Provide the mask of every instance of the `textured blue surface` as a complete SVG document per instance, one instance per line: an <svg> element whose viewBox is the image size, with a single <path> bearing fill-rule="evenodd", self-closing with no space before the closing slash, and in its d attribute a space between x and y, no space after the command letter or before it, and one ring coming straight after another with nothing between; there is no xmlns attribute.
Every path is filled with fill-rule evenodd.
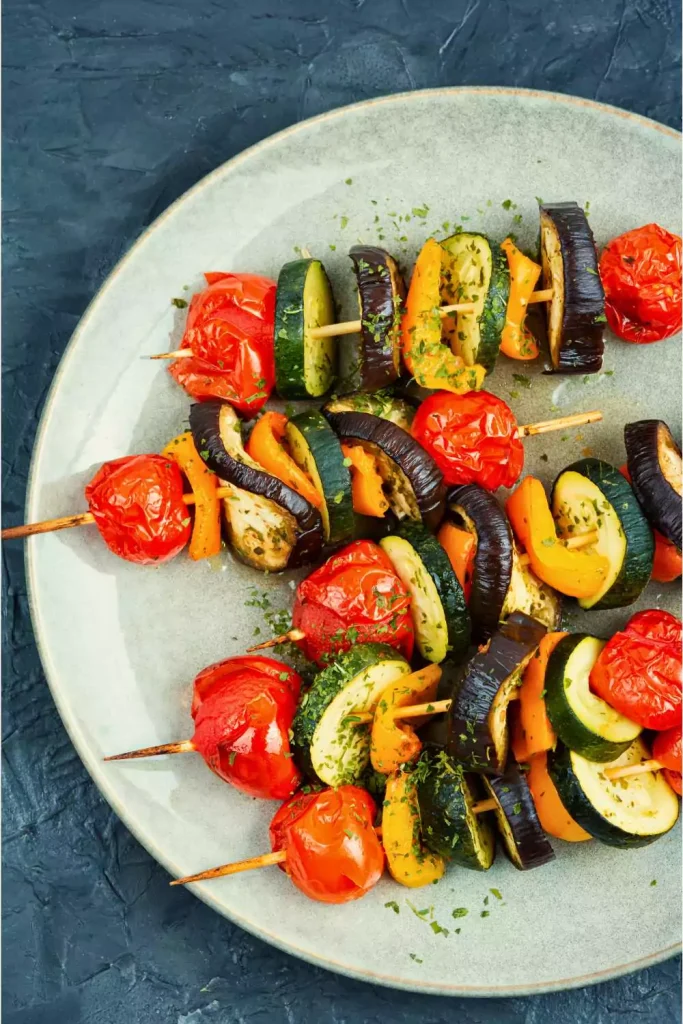
<svg viewBox="0 0 683 1024"><path fill-rule="evenodd" d="M302 118L363 98L421 87L464 84L515 85L574 93L637 111L678 128L680 112L680 4L671 0L376 0L4 0L4 125L3 514L6 522L21 521L29 459L40 411L59 358L82 312L113 264L145 226L192 183L241 149ZM33 641L26 596L21 544L11 543L3 551L3 844L3 1024L205 1024L309 1024L484 1022L507 1024L606 1024L617 1020L661 1024L680 1021L679 960L591 989L531 998L492 1000L449 1000L388 991L328 974L263 945L216 915L185 891L169 890L167 876L129 834L100 797L68 741L47 689Z"/></svg>

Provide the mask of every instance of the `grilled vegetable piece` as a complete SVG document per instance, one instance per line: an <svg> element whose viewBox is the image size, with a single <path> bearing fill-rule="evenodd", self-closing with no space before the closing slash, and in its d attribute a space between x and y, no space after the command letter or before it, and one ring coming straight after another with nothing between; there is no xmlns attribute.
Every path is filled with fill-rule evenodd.
<svg viewBox="0 0 683 1024"><path fill-rule="evenodd" d="M526 777L540 823L545 832L549 835L567 842L581 842L593 838L571 816L562 802L556 787L548 771L548 752L542 752L531 756Z"/></svg>
<svg viewBox="0 0 683 1024"><path fill-rule="evenodd" d="M380 697L373 719L371 733L371 762L374 770L385 775L392 774L403 765L417 759L423 746L413 726L419 726L420 721L402 720L394 715L398 708L435 700L441 671L437 665L429 665L423 669L402 677L390 684Z"/></svg>
<svg viewBox="0 0 683 1024"><path fill-rule="evenodd" d="M510 700L521 682L522 674L545 632L545 626L523 613L514 612L492 636L487 647L478 652L468 663L464 676L454 692L449 713L448 753L468 770L489 775L499 775L504 771L507 760L509 741L507 722L507 710Z"/></svg>
<svg viewBox="0 0 683 1024"><path fill-rule="evenodd" d="M335 305L330 283L323 265L318 259L306 258L288 262L281 268L277 286L274 337L276 388L281 398L302 399L321 396L329 390L336 371L337 345L335 337L315 338L311 336L312 329L335 323Z"/></svg>
<svg viewBox="0 0 683 1024"><path fill-rule="evenodd" d="M410 673L409 663L393 648L384 644L367 643L358 645L342 655L316 676L310 689L302 698L292 724L292 744L295 755L305 771L318 777L322 782L333 786L360 781L368 768L370 760L370 733L366 726L359 726L353 711L373 711L384 689L397 678Z"/></svg>
<svg viewBox="0 0 683 1024"><path fill-rule="evenodd" d="M605 777L605 768L637 764L650 758L650 753L640 737L616 760L607 765L591 761L565 747L560 747L549 758L549 770L563 804L574 820L596 839L608 845L623 848L646 846L670 830L676 822L679 812L679 801L661 773L648 772L610 780Z"/></svg>
<svg viewBox="0 0 683 1024"><path fill-rule="evenodd" d="M598 260L592 232L584 212L575 202L540 204L543 289L553 288L553 298L547 306L547 330L552 365L557 372L589 374L601 370L604 347L603 334L606 321L604 293L598 270Z"/></svg>
<svg viewBox="0 0 683 1024"><path fill-rule="evenodd" d="M477 870L489 870L495 857L495 832L491 813L474 814L471 808L481 797L476 776L466 774L460 765L443 752L423 754L415 773L423 840L432 851L460 866Z"/></svg>
<svg viewBox="0 0 683 1024"><path fill-rule="evenodd" d="M683 545L682 497L682 473L681 452L665 422L658 420L643 420L625 425L624 434L628 469L635 494L650 523L680 550Z"/></svg>
<svg viewBox="0 0 683 1024"><path fill-rule="evenodd" d="M206 402L192 405L189 414L190 425L195 445L205 464L225 483L232 487L234 493L223 502L231 542L245 562L257 568L271 571L304 565L314 561L322 549L323 537L322 519L317 509L294 490L266 472L248 456L243 447L240 422L233 408L226 403Z"/></svg>
<svg viewBox="0 0 683 1024"><path fill-rule="evenodd" d="M559 642L549 657L545 680L547 713L554 730L564 743L587 759L598 762L609 762L622 754L642 731L640 726L615 710L589 689L590 672L605 644L603 640L584 634L570 634Z"/></svg>
<svg viewBox="0 0 683 1024"><path fill-rule="evenodd" d="M602 460L587 458L573 463L559 475L554 485L552 498L553 514L560 533L565 536L597 530L599 540L587 550L607 557L609 568L601 586L590 596L578 598L582 608L599 610L629 605L636 600L650 579L654 554L654 540L652 531L631 487L618 470Z"/></svg>
<svg viewBox="0 0 683 1024"><path fill-rule="evenodd" d="M333 413L345 413L354 412L370 414L393 423L409 433L416 409L407 401L384 392L376 392L372 394L358 392L334 398L327 402L323 410L324 414Z"/></svg>
<svg viewBox="0 0 683 1024"><path fill-rule="evenodd" d="M511 768L503 775L492 777L484 777L484 783L490 795L496 800L497 806L495 813L507 855L515 867L522 871L538 867L554 859L554 852L540 824L531 793L524 775L515 768Z"/></svg>
<svg viewBox="0 0 683 1024"><path fill-rule="evenodd" d="M547 714L546 701L546 674L549 657L554 649L568 633L551 631L542 638L535 656L530 661L524 673L519 693L519 721L524 738L525 754L521 761L555 748L557 739Z"/></svg>
<svg viewBox="0 0 683 1024"><path fill-rule="evenodd" d="M419 806L414 775L410 772L400 771L387 780L382 813L382 843L386 854L388 871L396 881L407 887L416 888L437 882L443 875L446 867L445 860L425 847L422 838Z"/></svg>
<svg viewBox="0 0 683 1024"><path fill-rule="evenodd" d="M450 651L455 659L465 654L470 641L471 627L463 590L446 554L436 538L420 523L403 520L395 534L382 539L379 544L392 561L394 568L411 595L411 607L418 650L427 661L438 663L444 660Z"/></svg>
<svg viewBox="0 0 683 1024"><path fill-rule="evenodd" d="M467 366L479 364L491 373L497 357L505 324L510 281L507 259L499 246L481 234L461 232L444 240L441 244L450 258L444 261L442 272L442 299L445 304L473 302L476 310L469 313L458 313L443 325L454 353L462 358Z"/></svg>
<svg viewBox="0 0 683 1024"><path fill-rule="evenodd" d="M204 464L197 451L190 431L185 431L166 445L161 454L170 460L176 462L188 481L195 500L192 533L188 553L191 559L197 560L218 554L221 550L220 501L216 494L217 486L217 478Z"/></svg>
<svg viewBox="0 0 683 1024"><path fill-rule="evenodd" d="M502 619L506 619L514 611L522 612L541 623L549 630L556 630L561 620L561 596L535 574L530 564L523 562L519 548L513 542L512 576L501 614Z"/></svg>
<svg viewBox="0 0 683 1024"><path fill-rule="evenodd" d="M400 518L421 519L429 530L435 531L443 517L445 506L445 488L442 475L431 456L405 430L391 422L368 413L346 412L333 412L326 408L325 414L332 427L346 445L359 444L376 457L378 469L383 479L391 509Z"/></svg>
<svg viewBox="0 0 683 1024"><path fill-rule="evenodd" d="M344 463L344 455L338 438L322 414L317 410L311 409L295 415L288 421L285 433L293 460L308 475L321 498L320 510L325 541L330 544L339 544L351 539L354 531L351 478L348 467Z"/></svg>
<svg viewBox="0 0 683 1024"><path fill-rule="evenodd" d="M358 288L361 324L360 336L348 337L340 347L339 356L340 382L338 388L340 392L361 390L367 392L373 392L391 385L397 380L401 372L400 353L400 318L406 291L401 271L392 256L382 248L366 245L357 245L350 248L349 255L353 262Z"/></svg>

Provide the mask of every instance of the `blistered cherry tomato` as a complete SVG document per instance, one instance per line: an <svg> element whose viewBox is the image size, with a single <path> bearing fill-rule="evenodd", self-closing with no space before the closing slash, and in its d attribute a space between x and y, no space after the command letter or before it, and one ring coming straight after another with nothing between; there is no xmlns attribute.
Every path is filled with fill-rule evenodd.
<svg viewBox="0 0 683 1024"><path fill-rule="evenodd" d="M479 391L460 396L444 392L435 392L420 404L412 424L412 434L433 458L443 474L446 485L476 483L490 491L514 485L522 471L524 459L523 445L517 434L517 424L511 409L503 400L485 391Z"/></svg>
<svg viewBox="0 0 683 1024"><path fill-rule="evenodd" d="M343 903L363 897L380 879L384 867L384 852L373 826L376 809L373 800L365 790L349 785L343 785L335 789L327 789L307 795L297 794L279 809L271 822L270 835L273 851L285 849L287 856L284 867L292 882L310 898L327 903Z"/></svg>
<svg viewBox="0 0 683 1024"><path fill-rule="evenodd" d="M289 740L289 732L296 709L301 680L298 675L281 663L269 658L244 656L230 659L204 669L196 678L192 711L195 727L192 742L207 764L217 775L248 795L268 799L284 799L294 792L300 784L301 777L292 757Z"/></svg>
<svg viewBox="0 0 683 1024"><path fill-rule="evenodd" d="M181 348L191 348L193 356L176 360L169 368L173 377L191 396L200 400L218 398L229 402L247 417L254 417L268 399L274 385L274 366L273 341L276 283L257 274L205 274L209 287L194 295L191 301Z"/></svg>
<svg viewBox="0 0 683 1024"><path fill-rule="evenodd" d="M660 732L655 736L652 747L652 757L664 767L679 774L683 772L682 728L681 724L670 729Z"/></svg>
<svg viewBox="0 0 683 1024"><path fill-rule="evenodd" d="M327 663L333 655L349 649L357 643L382 642L395 647L409 660L413 652L414 635L409 593L395 571L389 558L379 546L368 540L353 542L331 558L298 585L292 619L294 627L303 631L306 636L298 643L306 657L320 665Z"/></svg>
<svg viewBox="0 0 683 1024"><path fill-rule="evenodd" d="M152 454L123 457L103 464L85 489L85 496L102 538L113 553L129 561L141 564L150 564L171 559L188 543L191 533L191 517L183 498L184 484L182 475L177 465L161 455Z"/></svg>
<svg viewBox="0 0 683 1024"><path fill-rule="evenodd" d="M614 333L624 340L640 344L657 342L681 331L681 238L653 223L628 232L614 239L605 247L600 260L600 274L606 297L605 310L609 326Z"/></svg>
<svg viewBox="0 0 683 1024"><path fill-rule="evenodd" d="M683 795L683 778L682 774L665 768L663 770L663 774L668 783L671 787L679 796Z"/></svg>
<svg viewBox="0 0 683 1024"><path fill-rule="evenodd" d="M667 730L680 724L682 680L681 653L682 628L681 621L666 611L646 610L633 616L623 631L617 633L607 642L590 674L590 688L617 711L647 729Z"/></svg>

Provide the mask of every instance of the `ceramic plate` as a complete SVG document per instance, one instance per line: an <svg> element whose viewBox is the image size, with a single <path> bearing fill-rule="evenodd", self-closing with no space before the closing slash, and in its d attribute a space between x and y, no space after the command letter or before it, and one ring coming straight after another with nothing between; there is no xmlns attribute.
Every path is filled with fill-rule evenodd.
<svg viewBox="0 0 683 1024"><path fill-rule="evenodd" d="M501 237L513 229L525 245L538 231L537 198L587 204L598 245L631 227L655 221L679 233L679 140L674 131L622 111L567 97L497 89L453 89L389 97L327 114L268 139L215 171L179 200L148 230L113 272L81 321L59 368L41 425L32 467L27 516L35 520L82 510L84 485L101 462L127 453L158 450L187 423L189 401L160 365L139 357L173 347L185 316L169 301L199 288L204 269L255 271L274 276L302 245L324 259L346 319L355 317L348 246L380 240L408 266L428 233L448 233L456 223ZM145 569L121 562L107 551L94 527L31 538L27 556L35 631L55 701L80 755L107 800L154 857L176 876L265 851L272 804L246 799L212 776L197 756L180 756L126 764L102 764L104 754L187 737L192 679L203 666L240 652L268 630L250 597L267 592L272 608L291 604L294 574L267 579L232 561L192 564L184 555L164 567ZM680 932L678 834L671 834L647 849L626 853L597 844L557 844L556 862L527 874L517 872L501 853L488 875L452 869L438 886L411 892L386 879L365 899L341 908L308 902L276 868L196 886L199 897L253 934L315 964L363 979L421 991L479 995L537 992L597 981L656 962L675 953ZM623 462L622 427L626 420L657 415L680 436L680 338L642 348L608 339L604 373L586 379L543 376L541 367L500 362L489 387L510 402L520 422L549 418L552 405L569 412L601 407L604 424L527 441L527 469L547 481L585 449L616 464ZM569 616L574 624L599 633L624 623L630 612ZM638 606L678 607L677 588L651 584ZM435 934L415 909L433 906L433 916L450 934ZM452 910L465 907L468 916L454 921ZM531 379L514 381L513 370Z"/></svg>

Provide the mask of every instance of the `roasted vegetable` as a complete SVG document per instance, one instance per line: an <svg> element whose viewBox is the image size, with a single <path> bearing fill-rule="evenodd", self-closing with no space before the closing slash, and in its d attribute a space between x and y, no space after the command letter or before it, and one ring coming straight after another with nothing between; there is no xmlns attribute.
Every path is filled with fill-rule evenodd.
<svg viewBox="0 0 683 1024"><path fill-rule="evenodd" d="M422 838L420 814L415 781L412 773L401 771L390 777L387 783L382 814L382 839L389 871L393 878L402 885L413 888L421 887L436 882L443 876L445 869L445 860L425 847Z"/></svg>
<svg viewBox="0 0 683 1024"><path fill-rule="evenodd" d="M217 478L204 464L196 449L191 432L187 431L172 440L163 450L162 454L178 465L189 483L195 500L192 533L188 553L191 559L197 560L218 554L221 550L220 501L216 494L217 488Z"/></svg>
<svg viewBox="0 0 683 1024"><path fill-rule="evenodd" d="M579 842L592 839L591 835L572 818L562 802L554 782L549 773L547 765L548 757L547 751L531 756L526 776L540 824L547 834L567 842Z"/></svg>
<svg viewBox="0 0 683 1024"><path fill-rule="evenodd" d="M285 434L294 461L310 479L319 497L318 505L322 519L325 542L332 544L339 544L351 539L354 532L354 522L350 473L338 438L319 410L310 409L293 416L286 425Z"/></svg>
<svg viewBox="0 0 683 1024"><path fill-rule="evenodd" d="M329 390L336 371L337 357L337 343L334 337L313 337L311 333L314 329L335 323L335 306L331 287L322 263L317 259L306 258L289 262L282 267L278 279L276 301L274 339L276 389L282 398L299 399L321 396Z"/></svg>
<svg viewBox="0 0 683 1024"><path fill-rule="evenodd" d="M378 702L372 723L371 742L371 762L374 770L385 775L393 774L402 765L416 760L423 746L412 725L419 725L420 721L402 720L394 715L398 708L429 702L435 699L441 671L437 665L429 665L423 669L392 682L382 694Z"/></svg>
<svg viewBox="0 0 683 1024"><path fill-rule="evenodd" d="M475 814L472 809L481 797L476 776L466 774L460 766L443 751L438 753L424 753L415 772L423 840L432 851L460 866L477 870L489 870L495 857L495 832L492 815L487 812Z"/></svg>
<svg viewBox="0 0 683 1024"><path fill-rule="evenodd" d="M503 775L484 779L484 783L490 794L496 800L497 807L495 814L507 854L514 866L521 870L526 870L538 867L554 859L554 853L540 824L532 796L525 778L517 769L511 768Z"/></svg>
<svg viewBox="0 0 683 1024"><path fill-rule="evenodd" d="M376 392L372 394L358 392L340 397L336 396L326 403L323 410L324 414L333 413L346 413L353 412L370 414L393 423L409 433L415 413L415 408L408 401L384 392Z"/></svg>
<svg viewBox="0 0 683 1024"><path fill-rule="evenodd" d="M625 425L624 434L628 469L635 494L651 525L680 550L683 545L682 528L682 475L681 452L666 424L659 420L643 420Z"/></svg>

